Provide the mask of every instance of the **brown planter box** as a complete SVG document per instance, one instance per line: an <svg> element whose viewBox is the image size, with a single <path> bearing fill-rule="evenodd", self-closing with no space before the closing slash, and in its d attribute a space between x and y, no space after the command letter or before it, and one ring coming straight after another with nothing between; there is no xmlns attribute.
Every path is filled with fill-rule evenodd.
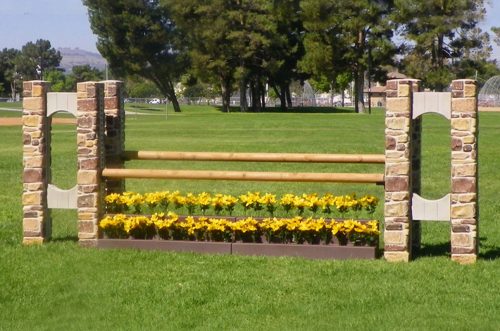
<svg viewBox="0 0 500 331"><path fill-rule="evenodd" d="M161 250L183 252L191 252L217 254L231 254L231 243L223 242L206 242L186 241L164 240L147 240L125 239L99 239L97 242L97 248L131 248L149 250Z"/></svg>
<svg viewBox="0 0 500 331"><path fill-rule="evenodd" d="M232 254L239 255L253 255L276 256L285 256L300 257L312 259L375 259L377 256L377 251L376 247L362 246L343 246L333 245L281 244L269 244L247 243L233 243L232 248Z"/></svg>
<svg viewBox="0 0 500 331"><path fill-rule="evenodd" d="M330 245L314 245L251 243L204 242L188 241L162 240L145 240L123 239L99 239L97 243L97 248L131 248L149 250L162 250L182 252L191 252L215 254L251 255L262 256L283 256L300 257L312 259L373 259L377 258L377 248L368 246L354 246L350 245L346 246Z"/></svg>

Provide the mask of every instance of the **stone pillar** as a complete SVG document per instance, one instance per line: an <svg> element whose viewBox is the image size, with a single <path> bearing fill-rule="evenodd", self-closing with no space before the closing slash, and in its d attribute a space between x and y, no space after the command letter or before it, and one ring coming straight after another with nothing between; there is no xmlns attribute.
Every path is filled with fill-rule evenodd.
<svg viewBox="0 0 500 331"><path fill-rule="evenodd" d="M23 128L23 193L22 197L23 211L23 244L39 244L50 238L51 234L51 220L49 210L47 206L47 189L50 178L50 118L47 117L47 94L49 87L49 83L44 81L27 81L23 83L23 114L22 118Z"/></svg>
<svg viewBox="0 0 500 331"><path fill-rule="evenodd" d="M451 158L451 178L452 183L451 202L451 253L452 260L462 263L472 263L476 261L478 250L478 217L479 213L478 196L478 127L477 86L475 80L453 80L452 85L451 130L452 147Z"/></svg>
<svg viewBox="0 0 500 331"><path fill-rule="evenodd" d="M85 82L77 84L77 142L78 172L77 176L78 194L77 200L78 212L78 234L81 246L94 246L98 237L98 223L103 213L104 197L104 186L101 180L101 173L104 162L104 139L103 84L95 82Z"/></svg>
<svg viewBox="0 0 500 331"><path fill-rule="evenodd" d="M385 244L384 251L384 256L387 261L409 261L412 256L412 226L411 203L413 189L412 164L412 154L413 150L412 141L413 134L412 107L412 99L413 91L418 89L419 81L411 79L401 79L387 81L386 100L387 98L385 128L385 202L384 213L385 219L384 240Z"/></svg>
<svg viewBox="0 0 500 331"><path fill-rule="evenodd" d="M124 86L122 81L103 81L104 85L104 101L105 123L105 154L106 166L114 168L124 168L124 163L122 156L125 146L125 115L123 95L124 95ZM106 194L113 193L121 193L125 191L125 179L105 179L105 188Z"/></svg>

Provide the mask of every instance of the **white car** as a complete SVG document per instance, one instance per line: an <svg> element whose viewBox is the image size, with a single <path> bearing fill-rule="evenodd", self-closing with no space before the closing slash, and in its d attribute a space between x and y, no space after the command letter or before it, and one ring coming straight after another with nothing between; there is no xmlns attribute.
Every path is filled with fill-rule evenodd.
<svg viewBox="0 0 500 331"><path fill-rule="evenodd" d="M160 99L155 98L155 99L150 100L150 102L148 103L153 104L159 104L161 103Z"/></svg>

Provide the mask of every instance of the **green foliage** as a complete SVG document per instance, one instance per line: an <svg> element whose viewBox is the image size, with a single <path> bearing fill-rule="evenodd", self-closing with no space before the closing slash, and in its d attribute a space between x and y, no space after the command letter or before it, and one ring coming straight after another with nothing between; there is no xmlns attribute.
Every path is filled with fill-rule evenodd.
<svg viewBox="0 0 500 331"><path fill-rule="evenodd" d="M500 232L498 194L498 133L500 129L500 113L480 113L480 168L480 259L475 266L462 266L452 262L446 254L449 250L450 225L445 222L424 222L423 227L423 247L419 260L406 264L393 264L382 261L314 261L297 258L246 257L130 250L106 250L83 248L73 241L78 231L75 212L54 211L54 240L40 247L25 247L20 244L22 236L21 176L22 172L22 135L19 127L2 127L0 197L0 329L11 330L45 329L50 330L139 330L150 329L195 330L281 330L285 327L292 330L331 329L431 330L435 329L496 330L500 322L497 278L500 271ZM382 109L372 115L311 113L262 114L242 113L223 114L214 107L183 106L183 114L169 114L168 119L154 111L148 111L149 116L126 116L126 149L164 149L181 151L382 153L384 148L384 118ZM249 191L297 192L373 193L383 199L383 187L362 185L241 182L127 180L127 189L143 192L160 189L238 193ZM450 157L449 122L439 116L424 117L423 162L423 197L438 198L449 191L449 167L445 159ZM311 170L307 164L270 164L167 162L135 162L130 167L179 168L195 167L222 170L247 170L352 172L360 170L346 165L321 165ZM68 125L53 125L62 148L53 152L53 163L68 188L76 182L76 177L67 169L76 169L75 151L76 133ZM379 171L379 166L371 167L365 171Z"/></svg>
<svg viewBox="0 0 500 331"><path fill-rule="evenodd" d="M54 69L47 71L45 75L45 79L51 83L51 91L56 92L70 92L76 90L76 86L78 82L91 81L98 81L103 80L104 76L103 72L96 68L91 67L88 65L83 65L79 66L74 66L69 74L65 74L62 69Z"/></svg>
<svg viewBox="0 0 500 331"><path fill-rule="evenodd" d="M368 69L372 80L385 81L385 72L383 65L392 64L392 57L397 52L392 41L392 29L390 25L389 14L391 10L391 1L372 1L364 0L348 1L320 0L305 0L300 3L303 9L304 25L307 31L304 42L306 54L300 65L303 70L309 72L318 80L327 80L333 84L345 89L345 78L350 77L354 80L355 87L356 111L363 112L364 76ZM337 82L339 75L344 76Z"/></svg>
<svg viewBox="0 0 500 331"><path fill-rule="evenodd" d="M0 53L0 96L10 92L13 99L16 98L14 94L18 93L21 86L21 77L20 73L16 69L15 60L19 55L21 51L14 49L10 49L4 48Z"/></svg>
<svg viewBox="0 0 500 331"><path fill-rule="evenodd" d="M116 73L123 75L138 75L152 81L164 95L172 101L176 111L180 111L174 88L174 82L185 71L187 63L183 35L171 18L170 9L160 5L158 0L146 1L111 0L84 0L84 5L88 6L89 18L93 32L99 36L97 46L101 54L107 59L110 66Z"/></svg>
<svg viewBox="0 0 500 331"><path fill-rule="evenodd" d="M419 2L408 0L396 0L393 18L399 25L399 33L405 40L403 46L404 56L401 64L404 72L409 76L422 80L424 86L432 89L441 90L448 86L452 79L461 78L471 78L469 68L484 66L490 56L491 48L488 34L481 31L477 24L485 17L484 0L452 0L448 1L434 0L427 0Z"/></svg>
<svg viewBox="0 0 500 331"><path fill-rule="evenodd" d="M128 97L135 98L146 98L157 97L161 96L161 93L156 86L151 82L140 77L130 77L126 81L126 93Z"/></svg>
<svg viewBox="0 0 500 331"><path fill-rule="evenodd" d="M45 78L44 74L46 70L54 69L58 67L62 58L60 52L55 50L51 45L50 41L41 39L38 39L35 43L29 42L22 47L21 52L15 59L16 70L22 76L23 80L43 79Z"/></svg>

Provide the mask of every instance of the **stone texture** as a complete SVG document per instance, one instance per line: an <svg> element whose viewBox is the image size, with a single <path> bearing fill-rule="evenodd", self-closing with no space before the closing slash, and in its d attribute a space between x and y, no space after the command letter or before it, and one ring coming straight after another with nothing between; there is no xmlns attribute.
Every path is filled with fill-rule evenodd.
<svg viewBox="0 0 500 331"><path fill-rule="evenodd" d="M409 101L408 98L388 98L386 102L386 107L387 111L392 112L398 111L397 112L409 113L410 111L411 106Z"/></svg>
<svg viewBox="0 0 500 331"><path fill-rule="evenodd" d="M457 218L475 218L476 212L476 204L474 203L470 203L468 204L452 205L451 210L451 217L452 219Z"/></svg>
<svg viewBox="0 0 500 331"><path fill-rule="evenodd" d="M78 235L80 241L92 239L97 239L97 225L103 213L103 185L100 179L100 175L103 165L104 141L104 84L95 82L86 82L82 83L78 83L77 90L77 143L78 171L77 175L78 191L77 201L78 211L78 225L79 231Z"/></svg>
<svg viewBox="0 0 500 331"><path fill-rule="evenodd" d="M46 196L48 181L50 174L50 167L47 169L48 152L51 150L46 146L47 140L45 136L49 129L47 126L49 121L45 119L47 111L46 106L46 93L48 90L48 83L41 81L27 81L23 83L23 115L22 119L23 125L22 129L23 145L23 192L22 196L23 212L23 244L36 244L41 243L51 235L50 214L47 207Z"/></svg>
<svg viewBox="0 0 500 331"><path fill-rule="evenodd" d="M385 190L389 192L409 191L409 180L407 176L392 177L386 176L385 183Z"/></svg>
<svg viewBox="0 0 500 331"><path fill-rule="evenodd" d="M455 175L452 179L452 193L475 193L476 191L476 178L474 177L455 177Z"/></svg>
<svg viewBox="0 0 500 331"><path fill-rule="evenodd" d="M384 251L384 257L386 261L391 262L409 262L410 258L410 255L408 251L397 252L391 251Z"/></svg>
<svg viewBox="0 0 500 331"><path fill-rule="evenodd" d="M452 177L451 214L451 246L452 260L462 263L474 263L478 252L478 235L477 231L478 215L477 170L478 159L477 148L477 86L473 80L459 80L452 83L453 92L452 99L452 121L451 130L452 140L461 141L461 147L455 149L452 153L452 167L451 173Z"/></svg>

